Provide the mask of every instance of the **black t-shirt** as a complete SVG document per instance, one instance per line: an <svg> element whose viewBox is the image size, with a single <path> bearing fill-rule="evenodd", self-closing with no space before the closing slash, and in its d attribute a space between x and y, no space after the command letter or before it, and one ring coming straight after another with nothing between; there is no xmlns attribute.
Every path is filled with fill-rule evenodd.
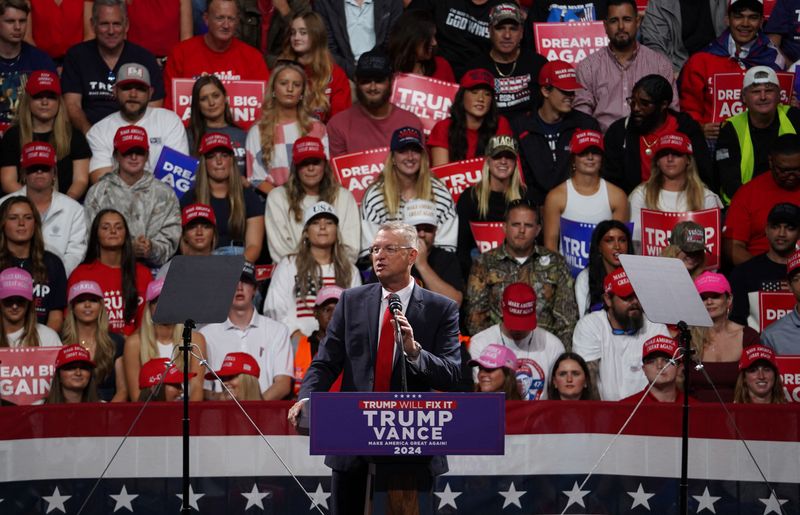
<svg viewBox="0 0 800 515"><path fill-rule="evenodd" d="M716 36L712 20L709 2L705 1L691 0L680 0L680 6L682 39L689 56L705 48Z"/></svg>
<svg viewBox="0 0 800 515"><path fill-rule="evenodd" d="M211 197L210 205L214 212L217 224L216 228L217 232L217 248L233 244L234 245L245 246L244 240L232 240L231 236L228 231L228 221L230 214L230 206L227 198L219 198ZM265 203L259 196L252 187L244 188L245 214L247 219L265 215ZM193 188L183 196L180 203L182 208L196 202L195 190Z"/></svg>
<svg viewBox="0 0 800 515"><path fill-rule="evenodd" d="M748 293L761 290L770 291L775 291L780 282L786 280L786 265L772 261L765 253L756 256L733 269L730 282L733 296L733 302L731 311L729 315L729 319L742 325L747 325L747 321L750 311L750 305Z"/></svg>
<svg viewBox="0 0 800 515"><path fill-rule="evenodd" d="M476 62L476 67L488 70L495 78L495 99L499 113L509 118L517 114L535 109L540 104L541 98L540 89L538 85L538 77L541 67L547 62L544 57L523 46L518 59L513 63L497 63L491 58L489 53L483 54Z"/></svg>
<svg viewBox="0 0 800 515"><path fill-rule="evenodd" d="M91 158L91 151L85 136L79 131L71 128L71 133L70 153L56 162L58 183L58 191L65 194L72 185L73 175L73 161ZM0 166L15 166L19 168L21 155L20 144L20 131L18 125L14 125L5 133L0 141ZM42 133L33 133L33 140L40 142L49 142L52 132ZM22 174L20 169L18 176L21 180Z"/></svg>
<svg viewBox="0 0 800 515"><path fill-rule="evenodd" d="M82 95L81 101L83 110L90 123L94 124L105 117L119 110L119 105L113 94L112 89L121 65L129 63L139 63L148 69L153 90L152 100L164 99L163 73L154 56L141 46L126 41L121 54L113 70L109 68L99 53L96 40L90 40L75 45L68 50L65 56L61 82L63 93L77 93Z"/></svg>
<svg viewBox="0 0 800 515"><path fill-rule="evenodd" d="M116 372L114 366L117 359L123 357L125 339L122 335L114 333L108 333L114 345L114 355L111 367L106 378L97 384L97 390L100 400L110 402L116 393Z"/></svg>
<svg viewBox="0 0 800 515"><path fill-rule="evenodd" d="M45 251L44 260L47 276L47 283L41 284L34 281L34 290L33 294L38 322L46 325L49 312L53 310L62 310L66 308L67 302L67 280L64 267L59 257L49 251ZM32 273L31 259L12 258L12 265Z"/></svg>
<svg viewBox="0 0 800 515"><path fill-rule="evenodd" d="M456 206L459 221L457 254L463 278L468 277L473 259L478 255L478 249L471 229L470 222L484 221L495 222L503 222L507 205L504 192L490 192L488 210L486 217L480 218L477 199L473 195L474 187L470 185L460 196Z"/></svg>

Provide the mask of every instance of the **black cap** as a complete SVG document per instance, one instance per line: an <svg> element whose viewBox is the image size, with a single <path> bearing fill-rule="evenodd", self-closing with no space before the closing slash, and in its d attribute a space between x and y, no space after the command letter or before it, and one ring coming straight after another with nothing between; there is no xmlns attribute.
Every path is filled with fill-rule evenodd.
<svg viewBox="0 0 800 515"><path fill-rule="evenodd" d="M778 203L770 210L767 220L768 224L775 225L783 223L791 225L795 227L800 227L800 207L792 203Z"/></svg>
<svg viewBox="0 0 800 515"><path fill-rule="evenodd" d="M255 268L253 264L245 260L240 278L241 281L249 282L253 284L257 284L256 276L255 272Z"/></svg>
<svg viewBox="0 0 800 515"><path fill-rule="evenodd" d="M382 51L378 49L374 49L361 55L356 66L355 75L358 78L370 78L383 80L391 76L392 72L391 65L388 56Z"/></svg>

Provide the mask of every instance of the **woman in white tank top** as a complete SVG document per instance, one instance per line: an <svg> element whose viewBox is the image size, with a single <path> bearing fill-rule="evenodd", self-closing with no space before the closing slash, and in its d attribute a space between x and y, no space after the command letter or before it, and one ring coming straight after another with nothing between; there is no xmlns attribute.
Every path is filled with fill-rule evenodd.
<svg viewBox="0 0 800 515"><path fill-rule="evenodd" d="M570 142L572 165L571 177L551 190L547 195L544 206L544 246L552 251L558 252L562 218L583 223L596 224L604 220L612 219L622 221L628 221L628 205L627 198L622 190L600 178L604 149L602 136L598 131L588 130L576 131Z"/></svg>

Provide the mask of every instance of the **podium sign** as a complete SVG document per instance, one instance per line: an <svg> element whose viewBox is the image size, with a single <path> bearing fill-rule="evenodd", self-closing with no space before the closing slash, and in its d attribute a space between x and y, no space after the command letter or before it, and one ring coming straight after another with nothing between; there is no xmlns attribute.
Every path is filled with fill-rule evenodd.
<svg viewBox="0 0 800 515"><path fill-rule="evenodd" d="M335 393L319 392L310 395L310 455L404 456L457 455L504 455L505 402L503 393L463 393L339 392Z"/></svg>

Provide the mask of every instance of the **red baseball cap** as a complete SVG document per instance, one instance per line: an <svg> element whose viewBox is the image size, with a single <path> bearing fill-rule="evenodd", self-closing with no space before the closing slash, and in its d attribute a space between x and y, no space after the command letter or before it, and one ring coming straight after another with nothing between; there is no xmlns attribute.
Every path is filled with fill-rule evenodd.
<svg viewBox="0 0 800 515"><path fill-rule="evenodd" d="M537 327L536 306L536 295L534 289L529 285L525 283L514 283L507 286L503 291L502 306L502 313L503 324L508 330L515 331L532 331Z"/></svg>
<svg viewBox="0 0 800 515"><path fill-rule="evenodd" d="M219 370L215 372L218 377L229 377L241 374L246 374L258 378L260 375L260 368L257 362L253 356L244 352L233 352L226 355L222 364ZM212 380L216 377L210 372L205 375L206 379Z"/></svg>
<svg viewBox="0 0 800 515"><path fill-rule="evenodd" d="M70 363L77 362L85 363L93 368L97 365L92 360L89 351L80 345L76 344L62 346L57 356L55 364L55 368L58 369Z"/></svg>
<svg viewBox="0 0 800 515"><path fill-rule="evenodd" d="M213 209L208 205L200 203L195 203L186 206L183 208L181 213L182 227L186 227L188 224L196 219L204 219L209 221L212 225L216 226L216 218Z"/></svg>
<svg viewBox="0 0 800 515"><path fill-rule="evenodd" d="M796 250L787 260L787 276L791 276L796 269L800 268L800 250Z"/></svg>
<svg viewBox="0 0 800 515"><path fill-rule="evenodd" d="M199 147L199 153L205 155L216 149L223 148L227 150L228 152L233 153L233 146L230 137L225 134L214 132L204 134Z"/></svg>
<svg viewBox="0 0 800 515"><path fill-rule="evenodd" d="M538 81L540 86L551 86L564 91L576 91L584 88L577 80L575 68L571 64L564 61L557 60L548 62L542 66L539 74Z"/></svg>
<svg viewBox="0 0 800 515"><path fill-rule="evenodd" d="M173 365L168 370L166 368L169 363L169 358L154 358L142 365L139 375L139 388L156 387L161 381L161 377L164 373L167 370L166 376L165 376L162 384L182 386L184 379L184 374ZM189 373L190 379L196 376L196 373Z"/></svg>
<svg viewBox="0 0 800 515"><path fill-rule="evenodd" d="M56 152L52 145L46 142L29 142L23 146L21 154L21 168L26 169L35 166L46 166L52 169L56 164Z"/></svg>
<svg viewBox="0 0 800 515"><path fill-rule="evenodd" d="M471 89L482 86L494 91L494 76L485 69L479 68L467 71L462 77L460 83L460 87L464 89Z"/></svg>
<svg viewBox="0 0 800 515"><path fill-rule="evenodd" d="M32 72L28 78L25 88L26 91L29 95L34 96L44 92L50 92L57 95L61 95L60 81L58 75L53 72L45 70L38 70L33 72Z"/></svg>
<svg viewBox="0 0 800 515"><path fill-rule="evenodd" d="M658 139L653 149L655 154L665 150L670 150L687 155L692 155L693 151L691 143L688 137L681 133L677 133L664 134Z"/></svg>
<svg viewBox="0 0 800 515"><path fill-rule="evenodd" d="M605 276L603 284L605 293L612 293L617 296L622 297L627 297L633 294L634 290L625 271L620 267Z"/></svg>
<svg viewBox="0 0 800 515"><path fill-rule="evenodd" d="M662 335L657 335L645 341L643 347L642 358L643 360L654 353L660 353L667 354L670 358L674 357L676 352L679 347L678 343L673 338Z"/></svg>
<svg viewBox="0 0 800 515"><path fill-rule="evenodd" d="M601 151L604 151L604 143L602 134L600 132L592 130L581 130L574 132L569 145L571 154L580 154L591 148L597 148Z"/></svg>
<svg viewBox="0 0 800 515"><path fill-rule="evenodd" d="M776 369L778 369L774 351L770 348L759 344L744 347L739 364L739 371L744 370L752 366L755 362L763 360L768 362Z"/></svg>
<svg viewBox="0 0 800 515"><path fill-rule="evenodd" d="M133 125L119 127L114 137L114 147L119 153L123 154L135 148L140 148L149 151L149 142L147 133L144 128Z"/></svg>
<svg viewBox="0 0 800 515"><path fill-rule="evenodd" d="M325 160L326 157L322 141L318 138L311 136L305 136L297 139L294 143L292 151L292 163L296 166L310 159L314 159Z"/></svg>

